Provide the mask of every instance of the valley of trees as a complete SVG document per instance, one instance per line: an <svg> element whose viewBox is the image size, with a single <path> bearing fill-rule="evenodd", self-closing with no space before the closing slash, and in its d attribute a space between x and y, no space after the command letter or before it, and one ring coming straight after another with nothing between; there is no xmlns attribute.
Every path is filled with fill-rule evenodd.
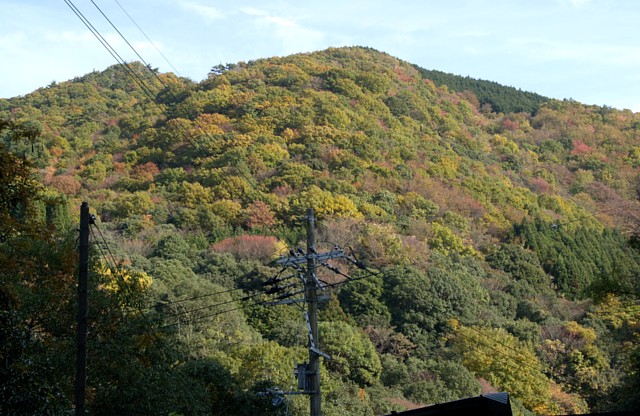
<svg viewBox="0 0 640 416"><path fill-rule="evenodd" d="M368 48L353 47L215 66L206 80L198 83L131 62L134 80L118 65L0 102L0 415L73 414L78 216L81 201L87 201L96 217L91 236L87 406L91 415L203 415L308 414L308 398L294 395L275 408L265 389L294 390L293 365L306 361L306 328L300 306L269 304L288 290L276 258L305 245L304 211L312 205L318 217L319 249L343 246L370 271L334 262L340 273L323 268L318 277L329 285L320 313L320 346L334 359L321 361L324 415L375 415L497 391L509 391L516 415L640 410L640 113L554 100L493 83L429 71Z"/></svg>

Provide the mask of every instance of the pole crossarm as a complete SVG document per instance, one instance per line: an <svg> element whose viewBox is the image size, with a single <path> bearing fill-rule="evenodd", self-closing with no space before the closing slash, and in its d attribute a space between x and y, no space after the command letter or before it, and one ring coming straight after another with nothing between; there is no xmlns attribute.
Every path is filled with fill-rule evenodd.
<svg viewBox="0 0 640 416"><path fill-rule="evenodd" d="M264 305L271 306L290 304L301 303L305 303L307 300L303 298L298 298L300 299L289 299L264 303ZM330 297L329 295L321 295L323 296L318 296L318 301L321 302L327 301L331 298Z"/></svg>
<svg viewBox="0 0 640 416"><path fill-rule="evenodd" d="M327 260L346 257L344 250L340 248L335 248L329 252L321 253L309 253L286 257L282 257L277 260L276 263L285 267L307 264L308 261L312 259L320 263L326 262Z"/></svg>
<svg viewBox="0 0 640 416"><path fill-rule="evenodd" d="M289 251L290 256L283 256L276 260L276 264L282 266L283 270L289 267L293 268L297 271L304 286L304 299L281 299L268 303L268 305L287 304L306 302L307 308L305 315L309 341L309 363L300 365L295 372L298 379L298 387L301 392L285 392L279 391L279 394L305 394L310 396L310 416L322 416L321 404L322 396L321 391L320 368L319 357L331 360L330 355L321 351L318 335L318 303L329 299L328 295L319 296L318 289L324 291L328 285L323 283L316 275L317 266L324 267L342 276L348 277L337 268L329 264L328 260L344 258L351 262L356 261L349 257L341 247L334 246L330 251L319 253L316 248L315 221L314 211L311 207L307 212L306 218L307 222L306 226L307 236L306 252L300 248ZM266 283L275 285L274 292L286 286L278 287L279 280L275 277ZM300 292L294 292L285 297L289 297Z"/></svg>
<svg viewBox="0 0 640 416"><path fill-rule="evenodd" d="M326 359L331 360L332 358L329 354L325 353L314 347L310 347L309 349L316 354L325 358Z"/></svg>

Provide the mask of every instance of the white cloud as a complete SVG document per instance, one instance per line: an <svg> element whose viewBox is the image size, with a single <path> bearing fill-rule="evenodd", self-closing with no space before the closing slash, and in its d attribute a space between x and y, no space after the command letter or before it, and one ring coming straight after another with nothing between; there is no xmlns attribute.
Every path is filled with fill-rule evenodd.
<svg viewBox="0 0 640 416"><path fill-rule="evenodd" d="M49 31L45 33L42 38L42 42L51 44L50 48L60 50L66 48L86 48L103 52L103 47L96 38L89 30L80 32L70 31L65 31L59 32ZM114 49L126 60L139 59L124 41L119 34L113 32L101 34L108 43ZM155 53L157 48L162 49L161 44L144 41L129 41L134 49L144 57L145 53ZM0 36L0 46L4 40ZM104 50L105 54L109 52Z"/></svg>
<svg viewBox="0 0 640 416"><path fill-rule="evenodd" d="M282 17L274 16L265 16L265 20L278 26L283 27L298 29L300 29L300 26L291 20Z"/></svg>
<svg viewBox="0 0 640 416"><path fill-rule="evenodd" d="M509 50L526 54L527 58L531 60L544 61L573 61L577 64L581 64L588 63L600 66L615 66L640 67L640 46L617 45L551 41L549 40L520 38L511 40L506 46Z"/></svg>
<svg viewBox="0 0 640 416"><path fill-rule="evenodd" d="M325 38L325 34L319 31L307 28L298 23L294 18L275 15L271 14L267 11L252 7L241 8L241 12L254 18L258 29L264 31L267 37L272 36L281 41L282 45L283 53L291 53L308 51L323 47L322 44Z"/></svg>
<svg viewBox="0 0 640 416"><path fill-rule="evenodd" d="M7 49L12 49L16 47L16 46L25 42L27 38L24 32L18 31L19 32L7 33L9 34L0 35L0 51Z"/></svg>
<svg viewBox="0 0 640 416"><path fill-rule="evenodd" d="M162 44L158 42L140 41L133 41L135 42L131 42L134 48L140 53L145 52L149 52L153 53L157 52L156 48L161 51L164 49Z"/></svg>
<svg viewBox="0 0 640 416"><path fill-rule="evenodd" d="M555 0L557 4L558 3L564 5L569 5L576 8L580 8L587 4L591 2L593 0Z"/></svg>
<svg viewBox="0 0 640 416"><path fill-rule="evenodd" d="M199 16L203 17L208 20L218 20L223 18L224 14L219 10L213 7L200 4L195 2L189 1L183 1L179 4L185 9L190 10L196 12Z"/></svg>
<svg viewBox="0 0 640 416"><path fill-rule="evenodd" d="M245 7L241 9L241 13L242 12L248 15L255 16L268 16L268 12L252 7Z"/></svg>
<svg viewBox="0 0 640 416"><path fill-rule="evenodd" d="M591 0L567 0L575 7L580 7L588 3Z"/></svg>
<svg viewBox="0 0 640 416"><path fill-rule="evenodd" d="M77 32L70 31L56 32L50 32L44 33L44 38L46 41L55 42L83 43L90 41L94 41L95 37L89 31Z"/></svg>

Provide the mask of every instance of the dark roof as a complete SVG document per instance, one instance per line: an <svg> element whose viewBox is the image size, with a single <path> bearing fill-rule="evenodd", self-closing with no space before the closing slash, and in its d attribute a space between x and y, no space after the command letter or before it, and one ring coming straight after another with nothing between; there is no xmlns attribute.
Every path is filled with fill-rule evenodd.
<svg viewBox="0 0 640 416"><path fill-rule="evenodd" d="M471 414L478 416L512 416L511 406L508 393L492 393L470 398L425 407L401 412L392 412L389 416L438 416L442 415L453 416L465 416Z"/></svg>
<svg viewBox="0 0 640 416"><path fill-rule="evenodd" d="M603 416L637 416L638 414L637 412L625 411L616 411L612 412L592 413L588 413L577 415L575 416L588 416L592 415ZM558 415L561 416L563 415Z"/></svg>

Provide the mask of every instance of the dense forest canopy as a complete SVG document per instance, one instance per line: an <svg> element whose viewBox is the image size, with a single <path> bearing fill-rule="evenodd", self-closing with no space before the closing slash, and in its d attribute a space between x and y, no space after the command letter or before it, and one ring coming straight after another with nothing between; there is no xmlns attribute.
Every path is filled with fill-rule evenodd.
<svg viewBox="0 0 640 416"><path fill-rule="evenodd" d="M522 91L513 87L506 87L495 82L470 78L469 76L463 77L435 70L427 70L416 66L416 69L422 74L423 78L429 79L435 83L439 88L444 85L449 89L460 92L468 91L474 94L466 97L469 100L473 102L484 112L515 113L524 112L534 114L540 105L546 102L550 101L550 99L535 93Z"/></svg>
<svg viewBox="0 0 640 416"><path fill-rule="evenodd" d="M270 303L293 286L273 260L305 244L304 212L312 205L318 217L319 248L346 247L366 270L338 262L319 271L319 279L329 284L320 313L320 345L334 359L322 361L323 414L373 415L497 391L509 391L517 414L553 414L639 408L640 228L640 114L545 97L492 83L426 70L369 48L351 47L216 66L205 81L195 82L132 63L47 86L25 96L0 100L0 321L0 414L63 414L72 412L76 253L75 240L80 202L87 201L96 217L91 240L88 404L91 414L307 414L308 401L295 395L280 404L262 391L295 389L293 367L306 359L306 329L299 305Z"/></svg>

